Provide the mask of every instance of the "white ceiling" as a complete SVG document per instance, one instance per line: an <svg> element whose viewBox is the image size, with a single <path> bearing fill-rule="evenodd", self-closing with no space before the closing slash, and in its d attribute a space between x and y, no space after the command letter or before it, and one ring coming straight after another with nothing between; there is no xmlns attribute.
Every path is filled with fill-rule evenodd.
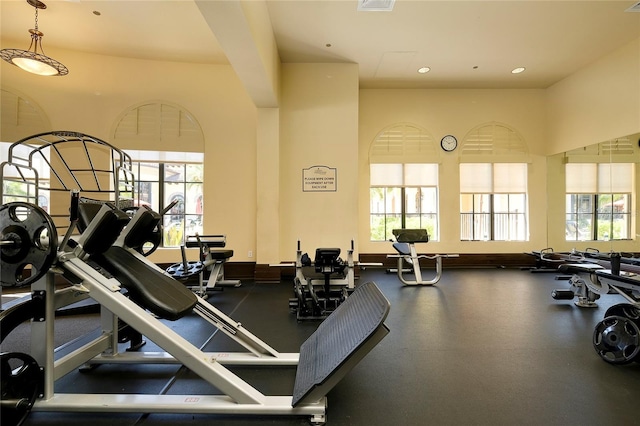
<svg viewBox="0 0 640 426"><path fill-rule="evenodd" d="M393 12L358 12L356 0L266 0L266 7L282 62L346 62L359 64L361 87L442 88L546 88L640 36L640 12L624 12L638 0L566 1L556 0L466 1L396 0ZM228 57L214 34L218 34L215 26L224 16L211 17L202 5L216 0L188 0L112 0L106 1L70 0L45 0L48 8L39 12L39 29L45 33L44 50L60 48L117 56L205 63L228 63ZM34 28L34 9L24 0L0 0L2 47L27 49L29 42L28 28ZM246 46L246 39L234 43L224 42L227 53L232 46ZM415 71L422 66L430 66L431 72L421 75ZM513 75L510 70L520 66L526 67L525 73ZM247 33L240 31L237 37L245 37ZM54 58L64 63L64 57Z"/></svg>

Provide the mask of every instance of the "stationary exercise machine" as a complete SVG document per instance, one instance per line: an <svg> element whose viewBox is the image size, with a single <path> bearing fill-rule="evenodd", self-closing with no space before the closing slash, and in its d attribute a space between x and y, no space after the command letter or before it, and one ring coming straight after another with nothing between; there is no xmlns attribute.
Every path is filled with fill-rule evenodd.
<svg viewBox="0 0 640 426"><path fill-rule="evenodd" d="M147 413L197 413L229 415L280 415L309 417L312 423L321 424L326 420L327 394L389 331L384 323L390 304L374 283L363 284L301 345L299 353L281 353L149 261L139 250L153 243L149 236L157 231L162 216L143 206L135 210L133 217L120 210L133 206L133 179L130 156L104 141L78 132L55 131L26 138L11 145L8 152L8 160L0 165L0 174L7 187L18 187L24 191L7 193L2 186L0 214L0 279L3 287L13 286L30 287L30 296L0 312L0 336L3 340L19 324L31 320L31 350L27 353L0 353L1 405L2 426L14 426L22 423L32 411ZM221 392L217 395L88 394L55 392L54 382L79 367L91 374L91 367L102 364L181 364ZM101 330L81 338L83 343L59 358L54 344L55 316L60 309L89 299L99 306ZM246 352L203 352L173 330L168 324L193 313L240 345ZM229 370L226 365L271 366L297 366L295 383L291 395L277 396L266 395ZM48 212L36 204L44 191L52 196L68 193L77 188L98 206L81 203L76 195L64 215ZM161 348L162 352L140 352L145 341L132 342L127 349L122 334L143 336ZM37 162L52 166L48 180L38 179ZM66 281L69 285L57 290L56 281ZM356 330L343 324L361 324Z"/></svg>
<svg viewBox="0 0 640 426"><path fill-rule="evenodd" d="M344 302L355 289L355 279L353 253L354 249L354 243L352 239L351 247L347 252L347 261L340 259L341 248L317 248L313 262L307 254L302 252L300 242L298 241L295 266L296 272L294 280L294 298L289 299L289 307L291 311L296 313L297 320L323 320L334 311L340 304Z"/></svg>
<svg viewBox="0 0 640 426"><path fill-rule="evenodd" d="M418 255L416 247L416 243L426 243L430 240L426 229L395 229L392 231L396 241L392 244L398 254L391 255L387 255L387 258L397 258L397 276L404 285L434 285L442 278L442 258L448 258L459 257L459 254L450 254ZM435 260L435 275L432 279L428 280L423 279L423 277L420 263L420 259L424 259ZM405 275L408 271L412 272L415 278L414 280L408 279ZM411 267L407 270L405 264Z"/></svg>
<svg viewBox="0 0 640 426"><path fill-rule="evenodd" d="M161 220L161 216L147 208L140 208L132 219L112 204L105 203L81 235L72 239L72 225L59 244L54 224L46 212L34 204L18 202L2 205L0 217L3 285L31 285L31 299L0 314L3 337L8 332L4 326L18 323L26 317L32 318L31 329L32 338L31 353L5 353L0 355L2 378L2 425L20 425L31 411L162 413L198 413L232 415L277 415L308 416L313 424L325 424L327 405L326 395L389 331L384 323L390 304L373 282L361 285L317 329L301 346L299 353L280 353L160 269L132 248ZM181 364L220 391L220 395L83 394L54 392L55 381L77 368L101 364ZM56 358L53 340L56 309L90 298L100 304L102 331L98 336L61 358ZM176 321L190 313L195 313L246 349L245 353L205 353L174 331L165 321ZM267 396L228 369L225 365L278 366L297 366L294 388L290 396ZM117 319L121 319L166 352L120 351ZM57 291L55 286L55 277L63 277L71 285ZM71 209L71 224L76 222L79 208L75 196ZM31 265L31 277L27 280L22 278L26 263ZM345 327L356 323L360 327Z"/></svg>
<svg viewBox="0 0 640 426"><path fill-rule="evenodd" d="M187 236L185 242L181 247L181 254L182 258L181 262L172 265L166 269L166 273L177 280L185 282L190 289L196 292L200 296L204 298L208 297L208 292L219 289L225 286L239 287L241 284L241 280L229 280L224 278L224 265L234 254L233 250L225 249L226 245L226 235L197 235ZM185 248L199 248L199 261L188 261ZM198 279L198 285L189 285L196 278Z"/></svg>
<svg viewBox="0 0 640 426"><path fill-rule="evenodd" d="M572 274L569 280L570 288L553 290L552 297L557 300L575 300L575 305L582 308L592 308L598 306L596 301L602 296L610 294L620 295L626 302L613 305L605 312L603 320L596 324L593 335L593 346L597 354L606 362L617 365L627 364L636 361L640 361L640 266L637 259L614 252L608 253L601 253L593 249L582 251L573 250L567 253L557 253L550 249L545 249L538 253L542 260L551 264L558 264L559 272Z"/></svg>

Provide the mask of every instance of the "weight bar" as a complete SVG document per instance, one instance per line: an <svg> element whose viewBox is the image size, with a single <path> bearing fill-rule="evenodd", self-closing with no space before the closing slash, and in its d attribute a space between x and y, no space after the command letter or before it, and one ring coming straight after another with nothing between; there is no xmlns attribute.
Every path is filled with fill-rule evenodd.
<svg viewBox="0 0 640 426"><path fill-rule="evenodd" d="M43 209L34 204L23 202L12 202L0 206L0 248L1 268L0 281L3 287L26 286L31 284L46 274L56 259L58 240L57 232L52 219ZM31 276L25 277L25 271L30 267Z"/></svg>

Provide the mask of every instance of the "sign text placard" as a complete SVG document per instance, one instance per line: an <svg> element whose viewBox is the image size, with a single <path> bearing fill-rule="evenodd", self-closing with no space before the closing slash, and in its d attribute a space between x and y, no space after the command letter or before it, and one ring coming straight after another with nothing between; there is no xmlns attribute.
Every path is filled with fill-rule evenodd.
<svg viewBox="0 0 640 426"><path fill-rule="evenodd" d="M337 191L337 169L324 166L313 166L302 170L303 180L303 192L333 192Z"/></svg>

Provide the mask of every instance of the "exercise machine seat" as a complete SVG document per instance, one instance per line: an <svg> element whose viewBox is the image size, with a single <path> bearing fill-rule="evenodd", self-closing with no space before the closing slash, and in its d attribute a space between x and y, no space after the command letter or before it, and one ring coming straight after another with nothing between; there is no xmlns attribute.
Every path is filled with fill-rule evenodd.
<svg viewBox="0 0 640 426"><path fill-rule="evenodd" d="M235 251L231 250L210 250L209 253L211 257L211 259L216 260L226 260L232 257Z"/></svg>
<svg viewBox="0 0 640 426"><path fill-rule="evenodd" d="M193 309L197 302L197 297L181 283L157 270L147 265L127 249L117 246L112 246L104 252L91 257L96 263L107 271L127 289L132 300L162 319L177 320Z"/></svg>
<svg viewBox="0 0 640 426"><path fill-rule="evenodd" d="M86 253L93 254L101 253L108 249L117 239L121 231L128 223L130 219L125 213L109 204L105 204L111 207L109 211L98 218L96 218L103 205L88 203L80 203L78 210L78 227L83 234L91 224L94 231L83 241L83 249ZM93 220L100 221L92 224Z"/></svg>

